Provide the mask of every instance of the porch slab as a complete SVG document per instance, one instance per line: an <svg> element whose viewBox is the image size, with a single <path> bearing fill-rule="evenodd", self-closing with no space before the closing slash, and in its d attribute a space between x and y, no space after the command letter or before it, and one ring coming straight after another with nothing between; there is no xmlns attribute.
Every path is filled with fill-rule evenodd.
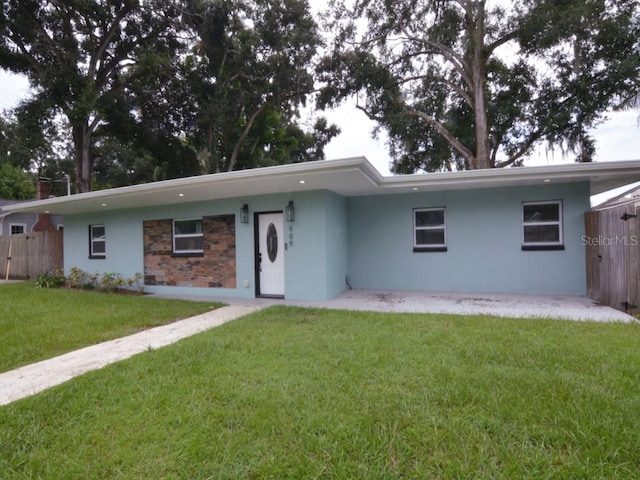
<svg viewBox="0 0 640 480"><path fill-rule="evenodd" d="M181 296L177 298L220 301L228 304L253 305L265 306L278 304L320 308L403 313L431 313L473 315L487 315L520 318L548 318L580 321L619 322L631 323L637 320L629 314L601 305L586 297L553 295L525 295L505 294L429 292L386 290L373 290L351 289L329 300L316 302L281 299L210 297L195 297ZM156 295L166 297L169 295Z"/></svg>
<svg viewBox="0 0 640 480"><path fill-rule="evenodd" d="M589 298L576 296L532 295L448 293L433 293L402 291L384 291L350 290L329 301L331 308L347 308L359 310L370 310L390 312L462 314L463 315L491 315L503 317L528 318L552 318L583 321L624 322L637 321L631 315L597 303Z"/></svg>

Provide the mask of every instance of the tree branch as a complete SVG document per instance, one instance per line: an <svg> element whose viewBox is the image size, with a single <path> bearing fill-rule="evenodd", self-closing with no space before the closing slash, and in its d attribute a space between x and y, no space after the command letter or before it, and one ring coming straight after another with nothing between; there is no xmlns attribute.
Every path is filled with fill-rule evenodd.
<svg viewBox="0 0 640 480"><path fill-rule="evenodd" d="M426 53L431 53L442 56L446 60L453 65L454 69L458 72L469 86L471 86L473 82L470 73L470 67L464 60L464 58L453 50L443 45L433 41L415 36L409 33L406 28L402 30L407 40L423 44L432 48L434 50L425 52Z"/></svg>
<svg viewBox="0 0 640 480"><path fill-rule="evenodd" d="M93 134L95 131L101 120L99 116L100 115L95 115L95 116L93 120L88 126L88 127L90 134Z"/></svg>
<svg viewBox="0 0 640 480"><path fill-rule="evenodd" d="M445 84L457 92L472 109L473 107L473 103L471 98L468 93L463 90L460 86L448 80L443 77L436 76L422 75L417 75L412 77L408 77L398 82L398 83L402 84L410 82L414 80L432 80L438 83Z"/></svg>
<svg viewBox="0 0 640 480"><path fill-rule="evenodd" d="M502 168L511 165L521 159L526 154L536 141L540 139L544 135L544 131L539 130L534 132L530 135L528 140L524 143L516 153L506 160L502 162L495 164L495 168Z"/></svg>
<svg viewBox="0 0 640 480"><path fill-rule="evenodd" d="M44 69L40 68L40 64L26 47L23 42L11 35L7 37L13 42L13 43L27 59L28 63L32 66L33 70L37 73L39 77L44 77Z"/></svg>
<svg viewBox="0 0 640 480"><path fill-rule="evenodd" d="M407 112L410 116L415 116L425 121L437 131L450 145L453 148L461 155L465 158L470 165L475 165L476 161L474 154L465 146L443 125L434 118L426 113L415 110L411 110Z"/></svg>
<svg viewBox="0 0 640 480"><path fill-rule="evenodd" d="M240 149L242 145L248 136L250 131L258 117L266 107L269 103L265 102L253 113L248 122L246 126L235 145L231 156L229 160L228 170L229 172L233 170L237 162L237 158L239 154Z"/></svg>
<svg viewBox="0 0 640 480"><path fill-rule="evenodd" d="M88 77L93 80L95 77L97 67L97 63L102 60L105 52L109 44L113 38L116 32L120 27L120 22L131 10L131 3L125 3L125 5L118 13L118 14L114 20L112 25L108 32L102 37L99 43L99 46L91 57L88 73Z"/></svg>
<svg viewBox="0 0 640 480"><path fill-rule="evenodd" d="M507 43L512 40L516 39L519 33L518 29L511 32L498 39L486 47L485 46L486 53L487 58L499 47Z"/></svg>

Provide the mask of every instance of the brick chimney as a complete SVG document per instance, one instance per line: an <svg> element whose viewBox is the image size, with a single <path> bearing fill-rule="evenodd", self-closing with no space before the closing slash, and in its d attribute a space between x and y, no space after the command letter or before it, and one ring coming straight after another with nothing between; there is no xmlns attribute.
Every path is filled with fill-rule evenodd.
<svg viewBox="0 0 640 480"><path fill-rule="evenodd" d="M32 229L34 232L43 231L54 231L56 230L50 219L50 215L47 213L38 213L37 220ZM37 200L47 200L50 196L50 183L49 179L39 178L37 185Z"/></svg>
<svg viewBox="0 0 640 480"><path fill-rule="evenodd" d="M44 200L50 198L50 183L49 179L39 178L37 184L36 200Z"/></svg>

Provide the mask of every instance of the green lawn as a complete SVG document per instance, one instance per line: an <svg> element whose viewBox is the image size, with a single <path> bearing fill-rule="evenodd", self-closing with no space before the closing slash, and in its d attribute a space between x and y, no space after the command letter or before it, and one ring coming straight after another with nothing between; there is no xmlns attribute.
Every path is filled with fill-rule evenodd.
<svg viewBox="0 0 640 480"><path fill-rule="evenodd" d="M610 324L434 315L394 315L272 307L159 350L150 351L32 397L0 408L0 470L3 479L260 479L515 478L592 479L637 478L640 467L640 327L636 324Z"/></svg>
<svg viewBox="0 0 640 480"><path fill-rule="evenodd" d="M36 289L33 283L26 282L0 285L0 372L5 371L93 344L120 337L151 327L165 324L210 310L216 304L152 298L134 295L123 295L63 289Z"/></svg>

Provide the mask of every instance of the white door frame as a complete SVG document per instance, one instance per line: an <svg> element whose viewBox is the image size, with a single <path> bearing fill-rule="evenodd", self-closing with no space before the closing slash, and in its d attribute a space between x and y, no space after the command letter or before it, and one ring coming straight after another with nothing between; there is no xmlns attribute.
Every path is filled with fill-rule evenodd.
<svg viewBox="0 0 640 480"><path fill-rule="evenodd" d="M256 271L255 276L256 296L284 298L285 292L285 267L284 263L285 253L284 216L283 211L272 211L268 212L255 212L255 265Z"/></svg>

